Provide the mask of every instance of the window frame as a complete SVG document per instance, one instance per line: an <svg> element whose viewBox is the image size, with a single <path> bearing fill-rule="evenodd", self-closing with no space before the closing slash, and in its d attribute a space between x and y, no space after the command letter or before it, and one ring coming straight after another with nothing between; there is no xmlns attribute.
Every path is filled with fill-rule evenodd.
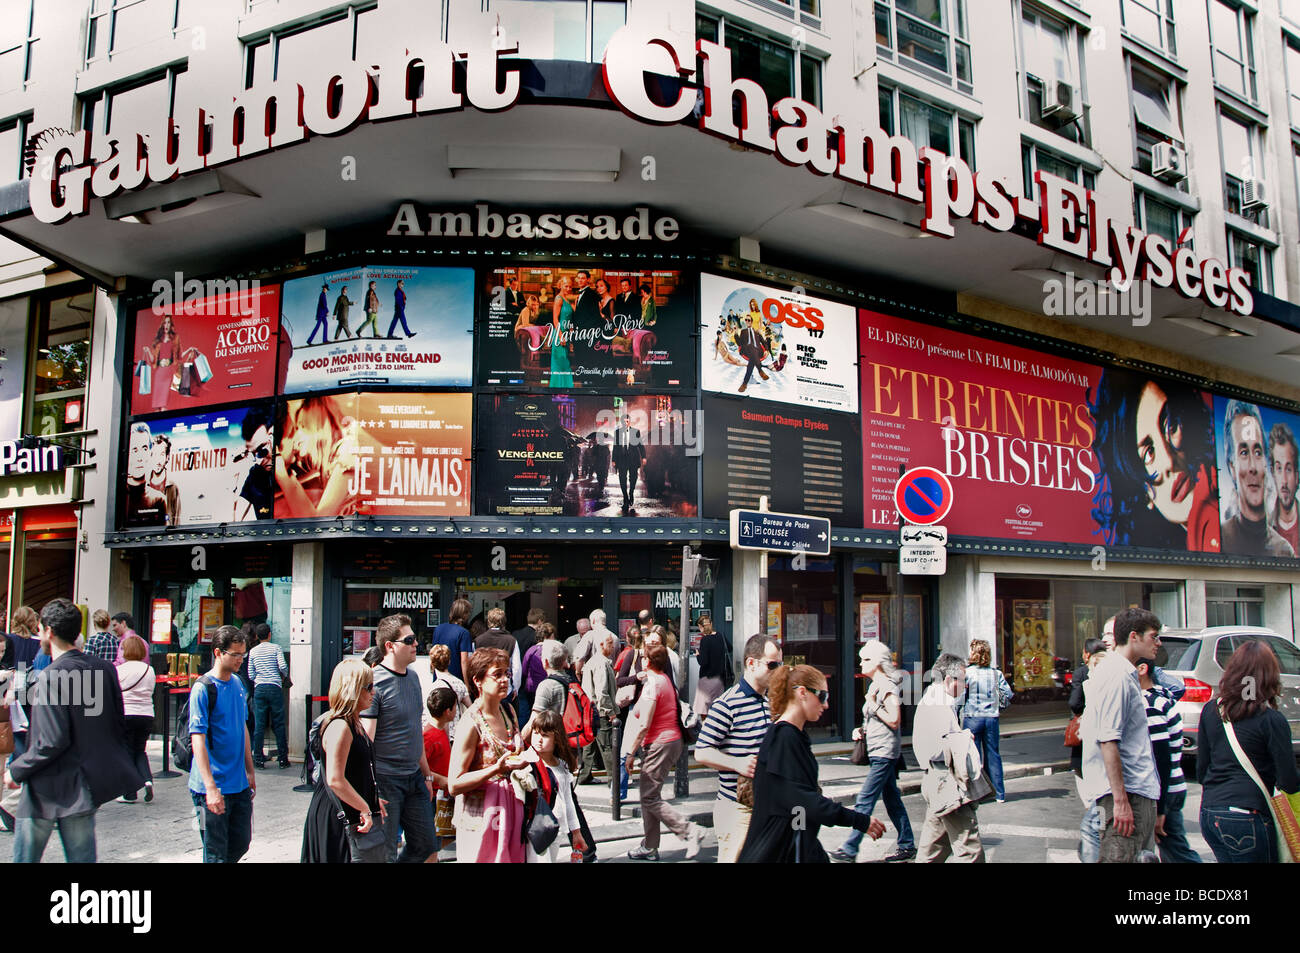
<svg viewBox="0 0 1300 953"><path fill-rule="evenodd" d="M99 137L113 136L111 129L112 103L113 98L162 81L167 81L167 117L175 119L177 84L178 78L188 71L188 64L182 63L157 69L123 82L104 86L78 97L77 108L78 129L89 131L92 153Z"/></svg>
<svg viewBox="0 0 1300 953"><path fill-rule="evenodd" d="M1018 52L1020 59L1020 78L1022 105L1025 119L1035 126L1082 146L1090 146L1089 109L1086 104L1084 72L1084 59L1081 51L1082 35L1078 24L1072 20L1058 16L1039 6L1028 2L1020 4L1018 23ZM1042 106L1047 90L1045 83L1056 82L1055 78L1047 79L1031 73L1027 31L1030 17L1036 21L1033 26L1036 41L1042 34L1042 23L1047 22L1064 32L1068 75L1065 81L1079 91L1079 117L1066 123L1055 124L1042 117ZM1038 109L1034 104L1034 95L1038 95ZM1035 87L1031 77L1038 82Z"/></svg>
<svg viewBox="0 0 1300 953"><path fill-rule="evenodd" d="M96 292L92 286L75 286L81 290L60 289L58 294L34 297L31 317L33 321L24 386L24 406L23 415L24 433L53 436L83 429L92 375L92 362L95 353L93 333ZM80 387L37 393L37 368L42 354L50 348L52 335L66 339L56 343L74 343L82 340L86 341L85 354L84 381ZM59 423L53 433L42 433L38 426L39 411L45 403L67 399L71 397L81 397L83 422L73 426ZM92 311L81 323L52 332L49 327L51 312L55 303L62 301L70 302L83 295L89 295Z"/></svg>
<svg viewBox="0 0 1300 953"><path fill-rule="evenodd" d="M1300 131L1300 36L1283 30L1283 65L1288 97L1289 123L1292 129ZM1290 54L1294 54L1296 67L1294 76L1291 69L1292 59Z"/></svg>
<svg viewBox="0 0 1300 953"><path fill-rule="evenodd" d="M18 147L16 159L18 168L18 175L12 182L21 182L29 177L25 162L26 145L31 134L31 127L34 117L32 113L28 112L16 115L0 121L0 132L16 129L18 136ZM13 184L6 182L0 181L0 184ZM0 156L2 162L4 156Z"/></svg>
<svg viewBox="0 0 1300 953"><path fill-rule="evenodd" d="M1228 268L1241 268L1249 270L1237 254L1237 247L1234 243L1234 239L1259 249L1260 281L1252 284L1252 291L1258 291L1267 294L1272 294L1273 284L1273 274L1272 257L1275 247L1254 236L1235 228L1231 225L1226 225Z"/></svg>
<svg viewBox="0 0 1300 953"><path fill-rule="evenodd" d="M1064 166L1071 166L1077 174L1069 181L1095 192L1097 171L1078 161L1043 146L1031 139L1022 138L1021 144L1022 185L1025 190L1023 194L1027 197L1034 197L1037 193L1033 183L1033 174L1041 168L1039 157L1040 153Z"/></svg>
<svg viewBox="0 0 1300 953"><path fill-rule="evenodd" d="M101 62L110 62L115 55L120 55L124 52L135 50L157 40L151 38L131 45L119 50L117 44L117 17L120 12L151 0L106 0L109 8L99 13L95 12L95 0L91 0L89 12L87 16L83 62L86 68ZM96 35L99 27L96 21L102 21L107 18L109 35L105 52L99 55L92 56ZM181 28L178 22L182 0L169 0L171 8L171 24L166 32L169 39L174 39Z"/></svg>
<svg viewBox="0 0 1300 953"><path fill-rule="evenodd" d="M337 23L345 19L349 22L349 31L351 35L351 61L356 62L358 20L361 14L378 11L378 0L354 3L341 10L336 10L305 23L274 29L244 42L243 55L244 89L252 89L258 50L268 49L271 56L271 67L270 82L276 82L279 78L280 54L279 45L283 40L298 36L311 30Z"/></svg>
<svg viewBox="0 0 1300 953"><path fill-rule="evenodd" d="M878 24L883 12L887 26L886 44L880 42L881 33L877 31L877 55L919 74L953 88L967 95L974 95L974 77L972 47L969 32L966 0L935 0L946 20L943 25L936 25L898 7L898 0L873 0L873 20ZM898 47L899 17L915 23L922 29L944 34L944 51L949 67L946 71L902 52ZM964 50L967 77L962 78L959 67L960 50Z"/></svg>
<svg viewBox="0 0 1300 953"><path fill-rule="evenodd" d="M0 48L0 55L12 53L20 50L23 62L21 78L18 85L5 89L0 87L0 94L8 93L16 91L25 91L32 85L33 47L40 38L35 31L36 20L35 13L35 5L38 0L27 0L27 23L25 31L13 45Z"/></svg>
<svg viewBox="0 0 1300 953"><path fill-rule="evenodd" d="M595 58L594 41L595 19L594 15L596 4L603 0L583 0L585 4L585 25L584 36L585 60L579 61L598 64L602 61ZM492 13L492 0L485 0L484 5L485 13ZM624 5L624 24L626 24L629 0L619 0ZM355 34L354 36L354 51L355 49Z"/></svg>
<svg viewBox="0 0 1300 953"><path fill-rule="evenodd" d="M910 88L881 83L878 88L878 100L887 95L891 98L890 116L879 115L880 126L889 135L901 134L901 125L898 120L901 115L901 98L905 96L932 110L937 110L950 116L949 137L958 149L955 156L965 162L974 173L977 169L977 153L975 141L975 131L977 120L947 104L926 98ZM963 129L969 130L969 147L963 156ZM922 146L917 145L918 152Z"/></svg>
<svg viewBox="0 0 1300 953"><path fill-rule="evenodd" d="M1172 59L1178 59L1176 22L1173 11L1173 0L1121 0L1121 28L1126 35L1136 42L1152 47ZM1129 10L1132 3L1148 14L1156 16L1161 28L1161 43L1154 44L1136 32L1129 24Z"/></svg>
<svg viewBox="0 0 1300 953"><path fill-rule="evenodd" d="M1268 182L1263 173L1264 155L1263 127L1251 119L1226 109L1221 105L1217 110L1216 130L1219 141L1220 167L1222 171L1222 201L1225 212L1264 227L1268 227L1268 207L1253 211L1244 210L1241 206L1241 194L1246 178L1229 170L1225 152L1224 121L1232 122L1245 128L1251 168L1249 178L1264 182L1267 188Z"/></svg>
<svg viewBox="0 0 1300 953"><path fill-rule="evenodd" d="M807 102L820 109L823 101L825 55L809 51L805 44L791 45L793 56L791 69L792 91L789 95L797 99ZM747 21L730 18L724 13L696 9L695 20L697 27L697 38L707 38L699 36L698 27L701 20L712 21L715 29L713 41L730 50L726 41L727 32L729 28L760 42L785 43L784 38L780 38ZM804 56L817 65L815 73L817 84L813 99L809 97L803 88ZM778 100L770 97L769 107ZM733 78L738 77L733 68ZM745 77L757 82L754 77Z"/></svg>
<svg viewBox="0 0 1300 953"><path fill-rule="evenodd" d="M1177 234L1171 243L1176 248L1194 248L1194 234L1190 231L1194 226L1194 212L1134 184L1134 218L1135 226L1147 234L1160 234L1150 231L1149 218L1146 208L1147 201L1155 202L1174 211L1178 218ZM1187 239L1180 244L1177 238L1187 232Z"/></svg>
<svg viewBox="0 0 1300 953"><path fill-rule="evenodd" d="M1163 142L1169 142L1180 148L1186 149L1187 143L1181 98L1182 86L1176 79L1165 72L1151 69L1145 62L1140 63L1129 56L1127 74L1129 89L1133 147L1133 168L1147 175L1153 174L1151 152L1154 145ZM1138 79L1146 80L1149 84L1162 86L1168 93L1169 117L1173 130L1161 129L1142 120L1139 107ZM1179 191L1188 191L1188 179L1184 178L1175 187Z"/></svg>
<svg viewBox="0 0 1300 953"><path fill-rule="evenodd" d="M1231 95L1238 96L1252 103L1259 103L1257 67L1253 39L1254 14L1239 4L1225 0L1207 0L1207 19L1210 34L1212 75L1215 86ZM1214 19L1211 12L1215 4L1229 9L1235 14L1237 37L1245 59L1239 62L1222 49L1215 38ZM1220 55L1235 64L1240 71L1243 91L1239 92L1222 82L1218 68Z"/></svg>

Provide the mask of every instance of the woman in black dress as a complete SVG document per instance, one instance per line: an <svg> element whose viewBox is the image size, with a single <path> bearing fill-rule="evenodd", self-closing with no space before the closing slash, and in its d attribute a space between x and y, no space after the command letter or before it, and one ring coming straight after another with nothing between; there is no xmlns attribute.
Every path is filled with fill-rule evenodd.
<svg viewBox="0 0 1300 953"><path fill-rule="evenodd" d="M314 752L321 765L321 774L308 809L304 830L301 863L385 863L387 847L383 841L371 848L361 848L355 835L365 834L386 818L386 801L379 798L374 769L373 744L359 724L359 714L371 704L373 679L372 670L362 661L350 658L342 661L333 672L329 692L330 708L320 732L321 750ZM347 823L338 817L340 804Z"/></svg>
<svg viewBox="0 0 1300 953"><path fill-rule="evenodd" d="M830 863L817 837L821 826L850 826L877 840L886 830L882 822L838 804L821 795L818 780L818 766L804 725L818 721L828 706L827 681L820 671L809 665L783 666L772 673L769 692L772 713L782 712L768 730L759 751L753 783L753 813L748 833L737 863Z"/></svg>

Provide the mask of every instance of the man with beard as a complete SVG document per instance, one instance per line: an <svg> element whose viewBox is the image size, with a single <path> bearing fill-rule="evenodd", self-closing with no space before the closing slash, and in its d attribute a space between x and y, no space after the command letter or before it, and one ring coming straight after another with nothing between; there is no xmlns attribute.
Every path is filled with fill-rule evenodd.
<svg viewBox="0 0 1300 953"><path fill-rule="evenodd" d="M167 520L167 504L164 494L150 486L147 479L153 458L152 437L148 424L140 422L132 425L129 433L126 487L125 519L128 526L164 526Z"/></svg>
<svg viewBox="0 0 1300 953"><path fill-rule="evenodd" d="M1300 556L1300 516L1296 503L1298 454L1296 439L1290 428L1285 423L1277 422L1271 429L1269 435L1269 459L1278 495L1270 521L1271 527L1291 545L1296 554Z"/></svg>
<svg viewBox="0 0 1300 953"><path fill-rule="evenodd" d="M274 464L270 421L263 411L249 410L243 421L241 431L245 444L245 451L234 458L236 463L251 455L254 459L235 501L233 520L237 521L266 519L271 517L275 489Z"/></svg>
<svg viewBox="0 0 1300 953"><path fill-rule="evenodd" d="M1222 524L1223 551L1231 554L1295 558L1295 552L1290 543L1268 525L1266 509L1267 463L1262 422L1259 410L1254 404L1233 400L1228 405L1225 415L1224 435L1228 453L1228 468L1236 490L1237 512Z"/></svg>

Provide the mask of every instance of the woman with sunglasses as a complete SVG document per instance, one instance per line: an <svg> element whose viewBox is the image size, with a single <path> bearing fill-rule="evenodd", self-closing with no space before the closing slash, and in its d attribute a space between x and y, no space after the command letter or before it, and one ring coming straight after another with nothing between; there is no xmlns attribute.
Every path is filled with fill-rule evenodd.
<svg viewBox="0 0 1300 953"><path fill-rule="evenodd" d="M509 656L499 648L480 648L470 656L466 684L474 701L460 723L451 760L447 791L457 798L453 821L456 832L456 858L459 863L525 863L523 832L523 802L516 794L511 772L527 769L518 728L509 705L502 704L511 692Z"/></svg>
<svg viewBox="0 0 1300 953"><path fill-rule="evenodd" d="M805 725L818 721L828 706L829 694L823 673L809 665L781 666L773 672L768 689L772 713L780 713L766 735L760 749L753 782L753 812L749 830L737 863L830 863L817 837L821 826L850 826L877 840L884 832L884 824L868 815L848 809L821 795L818 783L818 766Z"/></svg>

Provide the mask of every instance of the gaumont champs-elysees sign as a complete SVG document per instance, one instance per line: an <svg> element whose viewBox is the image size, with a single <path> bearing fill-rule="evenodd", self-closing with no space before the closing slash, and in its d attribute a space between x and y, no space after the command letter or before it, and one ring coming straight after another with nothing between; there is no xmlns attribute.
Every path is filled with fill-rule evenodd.
<svg viewBox="0 0 1300 953"><path fill-rule="evenodd" d="M1106 220L1090 191L1044 171L1035 173L1036 197L1013 196L1005 180L973 172L963 161L928 147L917 150L906 138L824 115L816 106L790 96L771 103L757 82L732 77L730 50L713 42L670 33L658 35L625 25L612 36L603 59L603 79L609 95L625 113L651 124L676 124L692 114L702 89L704 104L699 124L701 131L771 153L783 163L845 180L925 206L921 229L943 237L955 236L954 219L966 219L996 231L1009 231L1019 218L1038 223L1038 244L1110 268L1109 279L1121 289L1136 277L1246 316L1254 310L1248 273L1173 245L1166 239ZM461 53L442 43L392 56L377 68L373 98L367 68L353 62L332 63L307 79L283 77L234 94L230 105L214 113L201 109L176 121L160 115L156 127L116 136L114 155L95 164L91 159L89 134L85 130L53 137L43 144L30 186L30 205L37 219L53 224L87 212L91 195L101 198L223 164L320 135L341 134L358 123L464 109L467 105L489 113L509 108L519 100L520 77L498 40L486 34L482 43ZM677 76L683 84L676 101L663 106L646 94L646 76ZM413 97L408 79L412 67L424 65L423 94ZM466 60L464 92L455 90L452 66L458 56ZM731 105L738 94L744 102L738 126ZM203 130L212 127L207 149Z"/></svg>

